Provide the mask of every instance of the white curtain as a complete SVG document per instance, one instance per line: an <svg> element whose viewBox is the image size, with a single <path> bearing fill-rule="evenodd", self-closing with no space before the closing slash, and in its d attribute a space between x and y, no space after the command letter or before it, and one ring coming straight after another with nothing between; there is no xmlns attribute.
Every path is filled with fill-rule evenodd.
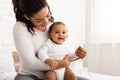
<svg viewBox="0 0 120 80"><path fill-rule="evenodd" d="M120 1L118 0L86 0L86 24L86 40L85 47L88 53L85 60L85 64L88 68L90 71L102 73L106 74L119 75L120 75L120 41L120 21L119 23L120 19Z"/></svg>

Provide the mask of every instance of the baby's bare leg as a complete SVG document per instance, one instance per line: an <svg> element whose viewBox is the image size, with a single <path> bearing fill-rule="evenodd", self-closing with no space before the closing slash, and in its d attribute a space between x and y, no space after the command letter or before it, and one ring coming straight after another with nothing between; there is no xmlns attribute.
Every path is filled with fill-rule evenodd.
<svg viewBox="0 0 120 80"><path fill-rule="evenodd" d="M49 72L48 70L45 74L45 76L44 80L57 80L57 76L56 72L55 72L51 70Z"/></svg>
<svg viewBox="0 0 120 80"><path fill-rule="evenodd" d="M77 80L77 78L70 68L68 67L67 66L65 72L64 76L64 80Z"/></svg>

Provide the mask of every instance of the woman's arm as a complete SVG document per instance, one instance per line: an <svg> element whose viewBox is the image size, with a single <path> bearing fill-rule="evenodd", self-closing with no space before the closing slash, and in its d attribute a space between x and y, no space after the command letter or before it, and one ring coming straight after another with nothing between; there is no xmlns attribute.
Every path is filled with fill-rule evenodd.
<svg viewBox="0 0 120 80"><path fill-rule="evenodd" d="M57 69L65 67L68 67L70 64L70 57L67 53L67 56L66 54L63 60L55 60L58 62L58 66L55 68Z"/></svg>
<svg viewBox="0 0 120 80"><path fill-rule="evenodd" d="M19 23L17 24L16 24L13 30L13 32L14 42L17 50L20 56L21 61L23 66L29 69L34 70L49 70L50 69L49 66L41 62L35 55L35 51L33 46L29 35L30 35L27 30L27 29L24 24Z"/></svg>

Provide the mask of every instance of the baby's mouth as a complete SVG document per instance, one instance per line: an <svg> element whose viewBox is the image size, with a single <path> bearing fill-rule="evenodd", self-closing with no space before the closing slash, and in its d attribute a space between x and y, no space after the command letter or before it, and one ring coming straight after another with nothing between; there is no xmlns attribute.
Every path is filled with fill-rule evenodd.
<svg viewBox="0 0 120 80"><path fill-rule="evenodd" d="M63 38L58 38L58 40L63 40Z"/></svg>

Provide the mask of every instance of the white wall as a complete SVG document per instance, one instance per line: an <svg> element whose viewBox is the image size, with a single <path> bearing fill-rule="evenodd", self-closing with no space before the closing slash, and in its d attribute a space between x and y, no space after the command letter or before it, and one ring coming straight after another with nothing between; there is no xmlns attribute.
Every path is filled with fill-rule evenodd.
<svg viewBox="0 0 120 80"><path fill-rule="evenodd" d="M0 0L0 48L7 47L8 49L8 47L13 50L14 48L14 46L12 36L12 28L15 21L15 20L12 8L11 1L12 0Z"/></svg>
<svg viewBox="0 0 120 80"><path fill-rule="evenodd" d="M64 22L67 26L69 30L68 44L69 42L71 46L71 48L75 48L76 47L80 44L83 44L85 40L84 37L85 39L85 34L84 32L86 24L86 3L85 1L87 0L48 0L48 2L50 6L52 12L55 19L55 21L60 21ZM12 33L12 29L15 22L15 21L12 5L11 0L0 0L0 46L7 46L13 49L14 50L15 50L13 40Z"/></svg>

